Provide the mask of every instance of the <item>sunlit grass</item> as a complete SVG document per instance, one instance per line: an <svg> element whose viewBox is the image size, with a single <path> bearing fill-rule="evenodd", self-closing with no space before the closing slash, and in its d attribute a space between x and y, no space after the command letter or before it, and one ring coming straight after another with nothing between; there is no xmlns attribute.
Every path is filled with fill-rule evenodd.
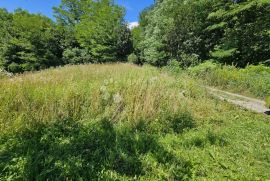
<svg viewBox="0 0 270 181"><path fill-rule="evenodd" d="M240 69L233 66L223 66L209 62L204 63L190 69L190 73L200 79L205 83L212 86L217 86L223 89L229 90L234 92L243 94L264 99L270 95L270 68L262 65L258 65L256 66L252 65L245 67L247 68Z"/></svg>
<svg viewBox="0 0 270 181"><path fill-rule="evenodd" d="M246 111L212 98L203 88L199 87L196 81L185 75L178 77L171 76L165 72L149 66L140 67L128 64L106 64L104 65L90 65L70 66L33 73L29 73L0 80L0 180L53 180L62 179L78 180L82 178L86 179L107 180L186 180L194 179L219 180L227 179L246 180L266 179L270 178L269 172L270 150L269 140L270 134L270 118L264 115L260 115Z"/></svg>

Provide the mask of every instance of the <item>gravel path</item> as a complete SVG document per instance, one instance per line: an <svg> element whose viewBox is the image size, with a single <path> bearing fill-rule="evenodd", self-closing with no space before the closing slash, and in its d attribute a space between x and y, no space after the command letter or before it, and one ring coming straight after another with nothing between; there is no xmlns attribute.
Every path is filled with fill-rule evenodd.
<svg viewBox="0 0 270 181"><path fill-rule="evenodd" d="M232 93L224 91L210 87L206 87L209 93L215 97L219 98L221 100L226 101L233 104L241 107L258 113L262 113L270 115L270 110L265 106L265 102L261 100L248 97Z"/></svg>

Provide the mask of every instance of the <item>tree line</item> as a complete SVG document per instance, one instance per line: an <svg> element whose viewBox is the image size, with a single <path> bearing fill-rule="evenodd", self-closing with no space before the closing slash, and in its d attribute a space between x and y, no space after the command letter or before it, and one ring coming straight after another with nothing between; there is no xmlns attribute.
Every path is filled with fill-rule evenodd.
<svg viewBox="0 0 270 181"><path fill-rule="evenodd" d="M97 1L91 0L63 0L58 7L54 7L55 22L47 17L40 14L32 14L22 9L18 9L11 13L4 9L0 9L0 66L8 71L16 73L43 69L48 67L69 64L92 63L97 63L119 61L125 61L127 57L132 51L131 33L127 26L126 22L124 21L125 9L115 4L110 0L101 0Z"/></svg>
<svg viewBox="0 0 270 181"><path fill-rule="evenodd" d="M62 0L59 6L53 8L56 22L40 14L32 14L22 9L18 9L11 13L4 9L0 9L0 66L8 71L16 73L43 69L48 67L68 64L97 63L120 61L131 61L138 64L146 63L157 66L164 66L172 62L176 62L183 68L196 65L205 60L213 59L224 64L232 64L243 67L249 64L269 63L270 55L270 0L156 0L153 5L143 10L140 14L139 26L130 31L124 19L126 9L116 4L111 0Z"/></svg>
<svg viewBox="0 0 270 181"><path fill-rule="evenodd" d="M204 60L212 59L224 64L232 64L243 67L249 64L256 64L269 62L270 56L270 0L156 0L154 5L144 10L140 16L140 26L133 30L133 44L138 61L145 62L158 66L162 66L167 64L171 61L177 61L183 67L187 67L199 63Z"/></svg>

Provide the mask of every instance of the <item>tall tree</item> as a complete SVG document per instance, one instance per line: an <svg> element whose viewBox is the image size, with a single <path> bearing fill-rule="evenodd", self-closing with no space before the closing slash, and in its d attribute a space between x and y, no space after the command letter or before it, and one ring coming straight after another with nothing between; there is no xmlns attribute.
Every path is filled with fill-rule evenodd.
<svg viewBox="0 0 270 181"><path fill-rule="evenodd" d="M245 0L231 2L233 1L226 2L215 11L209 14L209 19L214 23L208 27L209 33L214 34L218 32L219 36L220 35L214 50L211 53L214 58L224 63L233 63L239 66L244 66L248 64L257 64L266 60L270 59L270 39L269 35L270 23L270 1L266 0Z"/></svg>
<svg viewBox="0 0 270 181"><path fill-rule="evenodd" d="M80 47L86 49L92 57L93 61L98 62L114 61L126 59L126 56L130 53L131 47L131 36L124 19L125 12L123 8L118 6L114 4L112 0L101 0L97 1L89 0L82 0L78 1L70 0L62 0L61 5L57 8L55 8L56 14L58 21L67 26L73 28L76 39L78 42Z"/></svg>

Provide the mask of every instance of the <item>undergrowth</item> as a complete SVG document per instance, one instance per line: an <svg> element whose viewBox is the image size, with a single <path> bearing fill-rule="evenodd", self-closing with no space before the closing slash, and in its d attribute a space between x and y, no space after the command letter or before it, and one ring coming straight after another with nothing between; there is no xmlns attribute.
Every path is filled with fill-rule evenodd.
<svg viewBox="0 0 270 181"><path fill-rule="evenodd" d="M189 70L190 75L192 75L202 80L206 83L211 86L217 86L223 89L230 90L235 92L244 94L260 98L265 98L270 95L270 68L263 65L256 65L258 66L250 65L243 69L237 68L234 66L223 66L210 62L206 62L191 68Z"/></svg>

